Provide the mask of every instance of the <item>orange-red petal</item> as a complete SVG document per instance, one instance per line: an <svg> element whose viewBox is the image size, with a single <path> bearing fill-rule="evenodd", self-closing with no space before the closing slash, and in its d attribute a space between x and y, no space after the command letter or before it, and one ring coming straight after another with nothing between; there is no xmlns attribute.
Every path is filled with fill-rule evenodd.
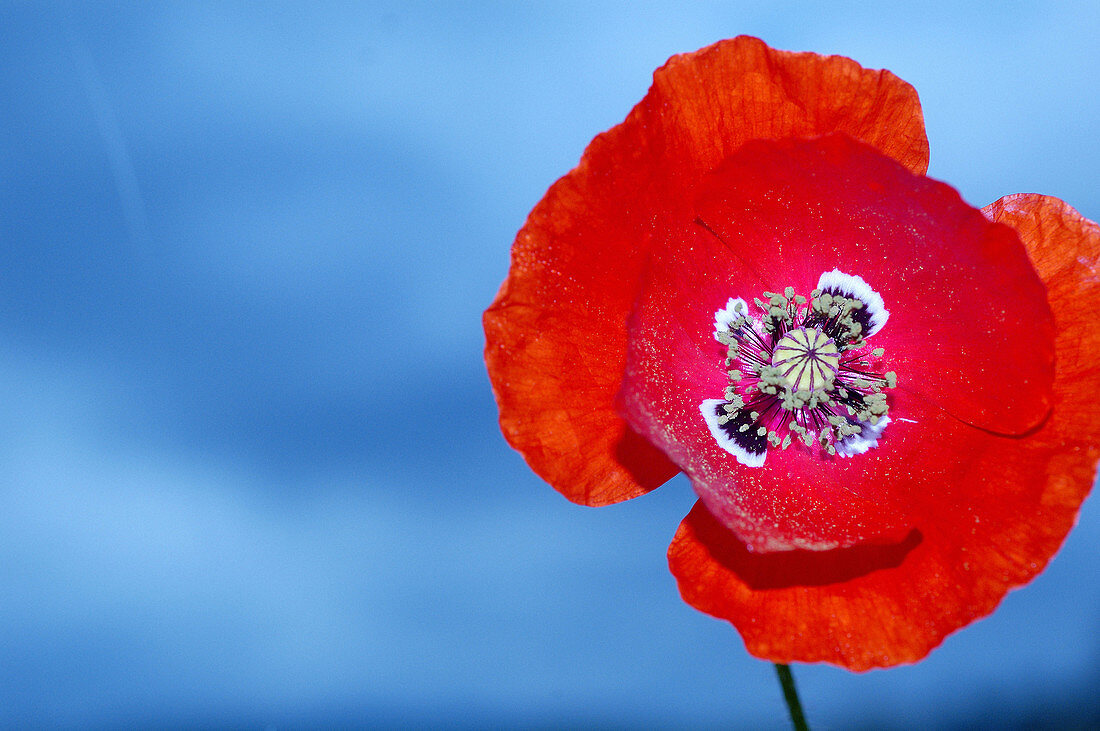
<svg viewBox="0 0 1100 731"><path fill-rule="evenodd" d="M654 232L689 215L701 179L746 141L841 132L867 142L919 174L926 170L928 149L916 91L889 72L863 69L851 59L772 50L755 38L741 37L673 58L654 74L653 86L624 122L593 140L576 168L552 186L516 237L509 276L485 315L486 358L505 436L535 471L571 500L590 505L608 504L644 493L671 477L677 468L622 421L612 404L625 366L626 324Z"/></svg>
<svg viewBox="0 0 1100 731"><path fill-rule="evenodd" d="M754 555L699 503L682 523L669 551L670 566L685 600L701 610L734 623L753 655L778 662L824 661L859 670L919 660L951 632L991 612L1009 590L1028 582L1045 567L1075 522L1079 506L1092 487L1100 457L1100 403L1094 397L1100 387L1100 328L1094 310L1100 299L1100 228L1057 199L1031 196L1009 196L982 210L992 219L1017 229L1047 290L1057 329L1053 411L1045 422L1022 438L997 436L943 417L943 439L962 439L975 456L958 480L936 487L940 512L926 515L909 536L891 546L861 546L833 551Z"/></svg>

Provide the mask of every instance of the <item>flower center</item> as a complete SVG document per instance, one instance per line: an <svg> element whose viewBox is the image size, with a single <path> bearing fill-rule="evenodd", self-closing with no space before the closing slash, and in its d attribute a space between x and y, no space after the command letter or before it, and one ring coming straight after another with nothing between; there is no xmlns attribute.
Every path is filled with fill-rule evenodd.
<svg viewBox="0 0 1100 731"><path fill-rule="evenodd" d="M787 450L794 443L822 455L851 457L874 447L890 419L886 390L896 386L896 374L880 370L883 348L871 349L865 338L881 330L889 315L880 296L861 278L834 270L823 275L808 299L787 286L783 293L764 292L768 300L754 299L760 314L753 317L743 299L733 299L715 315L715 339L726 347L726 364L729 380L723 399L707 399L699 407L718 443L748 466L762 466L769 446Z"/></svg>
<svg viewBox="0 0 1100 731"><path fill-rule="evenodd" d="M840 354L834 341L816 328L801 327L787 333L777 341L772 352L771 365L780 370L780 377L787 388L795 390L812 390L829 387L835 379L839 364Z"/></svg>

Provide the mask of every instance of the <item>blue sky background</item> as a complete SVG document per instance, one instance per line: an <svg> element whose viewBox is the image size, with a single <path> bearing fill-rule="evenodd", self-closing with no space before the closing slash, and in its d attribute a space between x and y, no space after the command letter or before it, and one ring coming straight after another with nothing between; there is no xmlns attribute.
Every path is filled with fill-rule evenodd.
<svg viewBox="0 0 1100 731"><path fill-rule="evenodd" d="M761 3L706 4L104 3L13 3L0 12L0 725L238 724L248 726L322 724L786 726L785 712L771 666L748 656L733 629L682 604L665 564L666 545L694 498L682 478L639 500L597 511L571 505L533 475L502 440L481 358L480 314L506 274L510 241L548 185L574 165L592 135L622 120L666 57L742 33L757 35L779 48L843 54L911 81L921 93L932 150L931 175L949 181L977 206L1016 191L1052 193L1099 219L1100 16L1094 3L909 4ZM916 666L858 675L820 665L795 668L810 719L823 727L940 726L1034 721L1100 723L1100 588L1096 581L1100 512L1094 498L1048 572Z"/></svg>

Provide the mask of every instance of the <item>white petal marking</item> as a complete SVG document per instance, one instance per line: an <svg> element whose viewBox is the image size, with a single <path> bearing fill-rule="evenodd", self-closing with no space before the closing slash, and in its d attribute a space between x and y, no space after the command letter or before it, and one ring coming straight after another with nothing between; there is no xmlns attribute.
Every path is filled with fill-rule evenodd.
<svg viewBox="0 0 1100 731"><path fill-rule="evenodd" d="M862 429L861 433L848 436L835 444L837 454L843 457L848 457L865 453L878 445L878 440L891 420L887 415L879 419L878 424L873 425L868 422L860 422Z"/></svg>
<svg viewBox="0 0 1100 731"><path fill-rule="evenodd" d="M833 269L832 271L823 273L819 279L817 288L821 290L831 290L850 294L862 301L867 309L870 321L870 327L868 332L863 333L863 337L870 337L882 329L888 320L889 313L886 309L882 298L867 282L857 275L852 275Z"/></svg>
<svg viewBox="0 0 1100 731"><path fill-rule="evenodd" d="M740 463L749 467L761 467L765 461L767 452L754 453L746 450L733 440L718 423L717 408L726 402L720 399L709 399L703 401L700 406L700 410L712 434L720 446L735 457Z"/></svg>
<svg viewBox="0 0 1100 731"><path fill-rule="evenodd" d="M727 305L722 309L715 312L715 327L714 336L717 341L720 332L724 332L731 329L732 323L739 318L747 316L749 311L747 304L742 298L729 298Z"/></svg>

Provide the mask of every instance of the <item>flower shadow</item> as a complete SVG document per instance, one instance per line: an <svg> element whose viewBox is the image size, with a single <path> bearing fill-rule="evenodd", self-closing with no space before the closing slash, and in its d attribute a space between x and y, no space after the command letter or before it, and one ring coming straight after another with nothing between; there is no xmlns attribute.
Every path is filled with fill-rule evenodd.
<svg viewBox="0 0 1100 731"><path fill-rule="evenodd" d="M741 579L746 585L755 590L780 589L796 586L821 586L845 582L884 569L896 568L902 564L909 553L923 541L923 534L915 527L899 542L888 544L865 544L823 551L793 550L770 553L757 553L750 551L744 543L711 516L706 529L695 534L713 559Z"/></svg>

